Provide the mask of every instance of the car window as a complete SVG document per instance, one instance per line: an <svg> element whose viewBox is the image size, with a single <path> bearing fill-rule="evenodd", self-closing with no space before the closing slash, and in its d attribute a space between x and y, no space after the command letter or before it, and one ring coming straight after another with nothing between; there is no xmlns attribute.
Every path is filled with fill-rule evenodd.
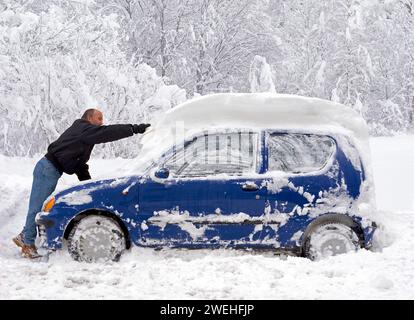
<svg viewBox="0 0 414 320"><path fill-rule="evenodd" d="M334 143L331 137L319 135L295 134L271 134L268 139L268 171L279 171L297 173L302 173L320 170L326 163L334 151Z"/></svg>
<svg viewBox="0 0 414 320"><path fill-rule="evenodd" d="M192 141L187 142L183 148L173 153L172 157L164 163L164 167L168 168L171 176L180 177L202 177L220 174L227 174L231 176L237 176L255 171L256 163L257 139L257 133L249 132L237 132L232 133L208 134L194 138Z"/></svg>

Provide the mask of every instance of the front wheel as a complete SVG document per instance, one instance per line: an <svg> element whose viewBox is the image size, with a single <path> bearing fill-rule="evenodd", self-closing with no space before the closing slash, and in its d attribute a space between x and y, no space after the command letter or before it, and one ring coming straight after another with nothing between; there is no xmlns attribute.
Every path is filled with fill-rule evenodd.
<svg viewBox="0 0 414 320"><path fill-rule="evenodd" d="M93 262L118 261L122 253L126 247L125 237L119 225L114 219L103 216L91 215L83 218L73 227L68 236L68 250L74 260L78 261Z"/></svg>
<svg viewBox="0 0 414 320"><path fill-rule="evenodd" d="M352 251L357 251L360 247L358 236L351 227L340 223L325 223L315 227L306 239L304 246L304 255L312 260L319 260L330 256L334 256Z"/></svg>

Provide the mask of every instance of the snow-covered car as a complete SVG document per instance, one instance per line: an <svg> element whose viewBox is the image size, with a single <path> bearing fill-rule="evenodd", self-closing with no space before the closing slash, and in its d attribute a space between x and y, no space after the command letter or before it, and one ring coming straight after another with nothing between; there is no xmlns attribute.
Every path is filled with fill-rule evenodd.
<svg viewBox="0 0 414 320"><path fill-rule="evenodd" d="M288 95L266 94L215 94L191 100L172 109L143 137L141 154L125 169L123 177L89 182L54 194L45 203L36 220L45 247L52 250L61 249L66 238L68 250L74 259L81 261L118 260L123 252L132 245L148 247L269 249L315 259L370 247L376 230L374 192L371 170L367 128L363 119L353 110L345 106L325 100Z"/></svg>

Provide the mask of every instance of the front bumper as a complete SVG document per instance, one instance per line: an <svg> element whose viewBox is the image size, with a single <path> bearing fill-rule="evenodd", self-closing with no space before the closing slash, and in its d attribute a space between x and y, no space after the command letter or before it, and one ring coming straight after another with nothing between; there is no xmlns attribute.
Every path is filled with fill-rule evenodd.
<svg viewBox="0 0 414 320"><path fill-rule="evenodd" d="M43 226L46 228L54 227L55 221L49 218L48 217L49 212L39 212L36 216L35 220L37 225L39 226Z"/></svg>
<svg viewBox="0 0 414 320"><path fill-rule="evenodd" d="M38 234L40 242L39 241L39 246L42 248L48 248L47 243L46 229L45 228L43 225L38 225Z"/></svg>
<svg viewBox="0 0 414 320"><path fill-rule="evenodd" d="M40 242L40 247L47 249L53 249L51 250L61 249L62 245L63 232L54 219L52 219L48 212L39 212L36 216L35 220L37 225Z"/></svg>

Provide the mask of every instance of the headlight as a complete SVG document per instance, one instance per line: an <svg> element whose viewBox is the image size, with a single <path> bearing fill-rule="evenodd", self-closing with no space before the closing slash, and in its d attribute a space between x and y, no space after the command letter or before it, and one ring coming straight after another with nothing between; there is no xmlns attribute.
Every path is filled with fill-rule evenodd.
<svg viewBox="0 0 414 320"><path fill-rule="evenodd" d="M44 205L43 210L45 212L49 212L51 210L55 203L55 197L51 197Z"/></svg>

